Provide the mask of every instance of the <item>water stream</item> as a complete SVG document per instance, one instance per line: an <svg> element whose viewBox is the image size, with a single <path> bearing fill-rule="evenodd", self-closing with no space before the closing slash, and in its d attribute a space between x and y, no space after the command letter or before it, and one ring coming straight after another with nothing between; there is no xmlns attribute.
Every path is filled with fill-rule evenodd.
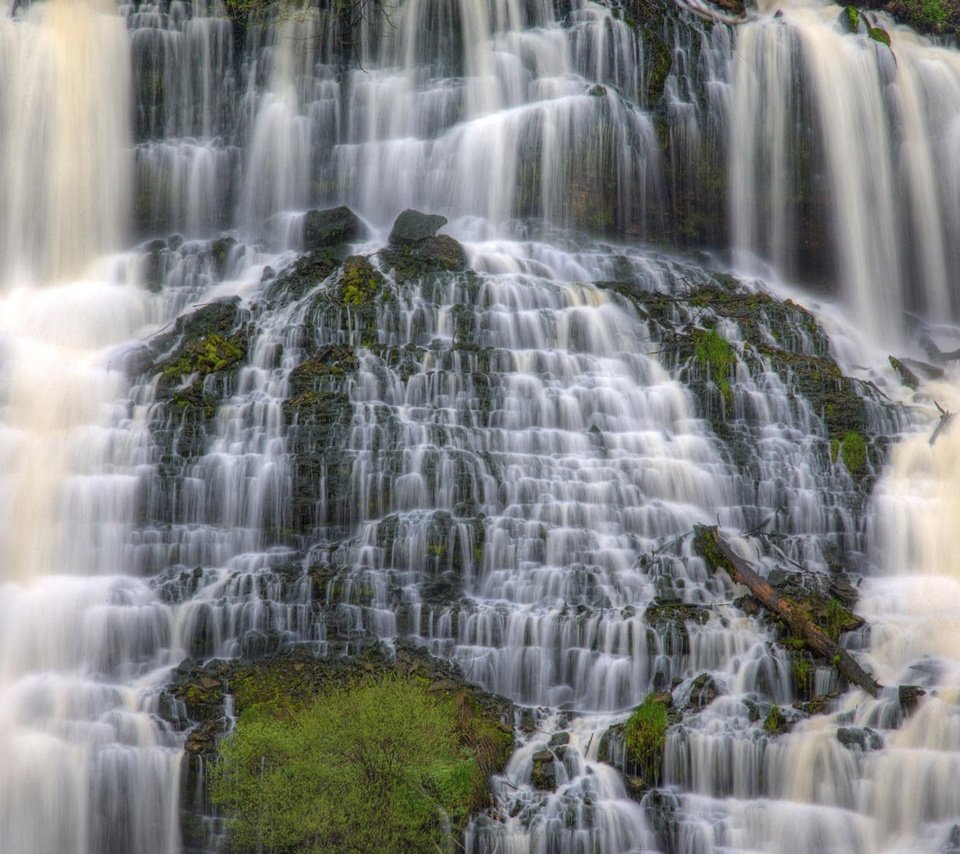
<svg viewBox="0 0 960 854"><path fill-rule="evenodd" d="M763 4L741 25L709 24L678 10L636 30L629 12L586 0L407 0L346 34L326 4L243 29L218 0L36 0L0 22L0 852L21 854L183 851L184 735L171 724L163 689L182 660L253 655L301 642L328 656L403 637L459 664L469 679L530 709L535 724L494 784L496 807L467 828L469 852L924 852L960 850L960 630L957 514L960 437L948 430L930 443L940 406L960 409L955 370L908 390L886 366L888 352L920 356L919 332L955 349L960 251L960 57L873 13L893 48L843 26L840 7L811 2ZM767 574L800 569L810 586L828 588L841 560L868 626L843 640L884 685L918 684L928 692L907 716L892 686L878 698L845 689L822 714L803 715L790 704L841 689L832 666L815 666L798 693L794 657L691 548L693 526L714 524ZM270 282L303 248L305 210L348 204L368 228L352 249L378 265L387 295L368 316L334 301L335 276L295 295L272 295ZM867 500L831 445L833 417L785 379L774 350L786 341L799 357L835 360L862 385L867 432L893 439L864 465L875 484ZM213 374L171 390L158 347L152 371L132 369L152 340L172 351L185 319L221 307L243 327L244 360L227 379ZM611 764L608 732L651 692L667 689L684 716L667 734L661 789L639 795ZM469 271L405 279L379 254L395 217L407 207L444 215L467 254ZM672 356L669 329L703 330L706 316L739 356L724 379ZM328 347L348 354L325 411L299 390L297 371ZM747 314L715 312L686 298L724 282L756 300ZM794 726L775 738L762 724L775 703ZM215 823L188 843L213 852L224 842ZM549 748L554 786L544 791L532 775ZM806 305L814 315L761 302L768 293Z"/></svg>

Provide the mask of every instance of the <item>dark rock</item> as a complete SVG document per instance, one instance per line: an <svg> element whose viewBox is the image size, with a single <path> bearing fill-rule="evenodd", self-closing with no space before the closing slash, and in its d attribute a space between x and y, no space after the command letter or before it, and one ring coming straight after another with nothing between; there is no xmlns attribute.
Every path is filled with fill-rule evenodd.
<svg viewBox="0 0 960 854"><path fill-rule="evenodd" d="M536 790L551 791L555 789L557 781L557 776L554 764L555 758L554 754L548 749L541 749L533 755L533 766L531 774L531 783Z"/></svg>
<svg viewBox="0 0 960 854"><path fill-rule="evenodd" d="M400 214L396 220L389 237L389 244L394 245L402 245L422 241L435 236L437 231L447 223L447 219L443 215L427 214L411 209L407 209Z"/></svg>
<svg viewBox="0 0 960 854"><path fill-rule="evenodd" d="M925 695L926 691L922 688L918 686L908 685L902 685L898 687L898 701L903 710L908 714L914 710L919 703L921 697Z"/></svg>
<svg viewBox="0 0 960 854"><path fill-rule="evenodd" d="M940 849L940 854L960 854L960 825L955 824L952 827L944 844Z"/></svg>
<svg viewBox="0 0 960 854"><path fill-rule="evenodd" d="M570 736L568 732L557 732L552 735L547 747L554 748L568 745L570 741Z"/></svg>
<svg viewBox="0 0 960 854"><path fill-rule="evenodd" d="M365 226L348 207L342 206L333 209L311 210L306 213L303 224L303 245L305 250L310 252L326 248L332 248L344 243L356 241L365 234Z"/></svg>
<svg viewBox="0 0 960 854"><path fill-rule="evenodd" d="M704 709L723 693L715 679L709 673L701 673L691 683L685 708L697 711Z"/></svg>
<svg viewBox="0 0 960 854"><path fill-rule="evenodd" d="M884 745L883 737L876 731L868 727L839 727L837 731L837 739L843 746L853 750L868 751L881 750Z"/></svg>

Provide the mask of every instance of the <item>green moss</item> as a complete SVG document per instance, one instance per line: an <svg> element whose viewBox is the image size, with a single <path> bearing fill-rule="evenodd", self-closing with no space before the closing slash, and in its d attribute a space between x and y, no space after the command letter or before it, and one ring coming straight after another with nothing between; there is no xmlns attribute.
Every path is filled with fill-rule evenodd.
<svg viewBox="0 0 960 854"><path fill-rule="evenodd" d="M638 765L642 775L651 777L648 782L654 782L660 771L669 721L667 706L651 693L633 712L626 722L624 734L628 757Z"/></svg>
<svg viewBox="0 0 960 854"><path fill-rule="evenodd" d="M886 46L889 48L891 47L891 39L889 33L884 29L877 27L868 27L868 34L869 38Z"/></svg>
<svg viewBox="0 0 960 854"><path fill-rule="evenodd" d="M214 333L203 336L189 344L179 357L163 366L162 373L166 378L175 379L196 373L205 375L221 371L232 367L243 359L245 355L244 349L237 340Z"/></svg>
<svg viewBox="0 0 960 854"><path fill-rule="evenodd" d="M859 27L860 15L858 10L855 6L850 5L844 8L844 14L846 18L846 22L851 32L857 32Z"/></svg>
<svg viewBox="0 0 960 854"><path fill-rule="evenodd" d="M805 692L809 689L813 668L809 660L805 657L799 654L794 654L791 664L791 670L796 689L800 692Z"/></svg>
<svg viewBox="0 0 960 854"><path fill-rule="evenodd" d="M227 814L231 851L281 850L357 852L400 852L447 850L471 813L482 807L487 799L485 778L492 761L501 761L513 738L482 718L463 692L454 696L431 691L426 680L396 676L357 685L332 689L313 702L277 706L277 697L245 709L233 734L222 743L222 757L213 771L213 799Z"/></svg>
<svg viewBox="0 0 960 854"><path fill-rule="evenodd" d="M360 256L351 256L344 261L339 293L341 303L353 307L362 306L372 301L379 292L384 279L367 259Z"/></svg>
<svg viewBox="0 0 960 854"><path fill-rule="evenodd" d="M707 371L722 393L726 403L730 402L732 392L729 383L729 375L736 361L736 357L732 345L714 329L705 331L699 330L694 334L695 357L698 364L702 370Z"/></svg>
<svg viewBox="0 0 960 854"><path fill-rule="evenodd" d="M784 729L786 722L779 706L774 703L771 707L764 721L763 727L766 732L771 735L775 735L781 733Z"/></svg>
<svg viewBox="0 0 960 854"><path fill-rule="evenodd" d="M835 641L837 641L842 631L844 631L853 618L851 611L847 608L835 597L831 597L828 602L824 610L824 615L825 629L829 636Z"/></svg>
<svg viewBox="0 0 960 854"><path fill-rule="evenodd" d="M839 442L839 457L849 472L853 474L859 473L866 465L867 446L863 435L854 431L847 431Z"/></svg>

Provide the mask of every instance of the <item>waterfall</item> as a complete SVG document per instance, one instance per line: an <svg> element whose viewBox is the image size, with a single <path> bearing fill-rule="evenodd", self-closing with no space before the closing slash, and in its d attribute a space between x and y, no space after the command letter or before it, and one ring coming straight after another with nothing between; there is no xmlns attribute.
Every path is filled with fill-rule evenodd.
<svg viewBox="0 0 960 854"><path fill-rule="evenodd" d="M761 5L737 24L704 21L687 10L585 0L404 0L349 26L326 0L247 18L222 0L35 0L0 21L0 828L0 852L87 854L226 850L224 821L204 798L205 751L234 721L230 699L199 747L189 707L169 686L207 661L265 658L294 644L329 659L407 641L457 665L468 679L518 705L516 752L492 782L493 805L464 828L471 852L908 852L957 850L960 838L960 640L955 607L958 440L934 407L960 409L956 370L920 363L927 340L946 352L958 346L960 54L873 13L808 0ZM846 685L829 661L817 661L695 550L692 531L713 524L773 585L836 604L853 598L867 626L837 625L840 642L887 687L876 699ZM658 779L629 774L623 722L652 694L670 695L671 715ZM431 264L387 235L407 207L446 218ZM356 232L344 246L310 252L315 211L344 205L357 213ZM912 390L886 364L891 354L921 374ZM360 273L378 295L343 297Z"/></svg>
<svg viewBox="0 0 960 854"><path fill-rule="evenodd" d="M0 200L4 213L0 234L0 335L3 365L0 371L2 487L0 502L0 723L0 850L29 852L176 851L179 841L177 805L178 739L154 721L155 684L165 664L172 617L144 581L126 576L124 551L135 520L137 473L146 438L124 411L125 378L105 363L110 348L126 341L154 320L155 313L143 292L110 277L101 257L123 244L130 192L128 107L130 54L127 34L109 2L60 0L31 7L21 21L0 20L3 63L0 132L4 154L0 175Z"/></svg>

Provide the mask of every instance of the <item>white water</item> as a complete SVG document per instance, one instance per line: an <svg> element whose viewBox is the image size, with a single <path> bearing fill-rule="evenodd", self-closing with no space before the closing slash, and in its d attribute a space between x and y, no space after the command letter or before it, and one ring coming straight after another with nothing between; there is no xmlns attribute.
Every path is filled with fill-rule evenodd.
<svg viewBox="0 0 960 854"><path fill-rule="evenodd" d="M219 2L128 4L51 0L0 26L0 281L0 852L179 851L180 740L151 714L170 668L186 656L242 655L296 640L337 652L365 636L416 638L487 687L543 712L497 784L498 809L468 829L471 851L896 852L937 850L960 817L960 628L957 624L957 439L949 431L931 448L924 432L895 447L865 516L848 507L849 476L831 461L821 415L788 393L774 372L736 368L729 402L711 393L750 450L737 469L660 350L651 325L623 298L585 283L629 275L644 291L680 291L707 275L646 250L544 237L556 225L659 238L670 228L671 206L708 149L730 170L728 226L733 246L789 273L815 271L862 339L831 318L840 351L894 389L869 341L907 340L905 308L943 321L956 308L959 56L894 29L894 52L834 27L839 8L794 4L734 30L664 29L676 63L666 86L670 155L663 157L644 97L643 44L605 8L584 1L557 18L553 2L406 0L389 26L364 28L354 57L340 58L325 15L307 14L250 34L242 55ZM306 558L289 543L299 434L284 424L289 370L327 343L361 344L361 332L337 309L315 310L311 296L258 319L248 359L192 457L158 460L162 429L150 380L133 387L118 369L127 346L196 304L234 293L253 304L265 261L256 237L280 241L305 207L351 204L380 236L405 206L447 214L480 276L390 285L374 329L378 346L414 349L403 366L360 345L343 450L350 465L344 494L324 495L306 523ZM709 575L682 535L716 521L752 557L762 545L739 536L776 512L786 558L821 576L836 549L866 570L859 607L873 628L858 654L884 684L923 683L930 693L904 722L893 699L848 691L832 714L812 717L774 740L760 726L770 703L791 704L790 655L770 644L771 629L730 604L736 592ZM620 776L598 758L600 735L653 689L686 696L696 675L709 672L724 695L669 734L663 810L630 800ZM185 233L163 246L160 295L140 287L145 257L107 255L130 241L129 210L146 234ZM646 607L671 596L710 611L681 638L647 629ZM552 793L531 787L532 757L557 729L571 733ZM201 239L232 225L249 244L228 258L222 283ZM289 573L291 560L339 566L314 608L307 573ZM884 750L849 750L836 739L838 725L878 730ZM917 394L926 409L905 421L932 421L928 395L957 410L960 396L950 379ZM444 571L463 579L462 597L436 605L423 590ZM798 230L811 212L829 225L813 251ZM475 349L457 344L464 309ZM826 666L816 673L818 691L837 685ZM736 345L743 333L728 319L719 331Z"/></svg>

